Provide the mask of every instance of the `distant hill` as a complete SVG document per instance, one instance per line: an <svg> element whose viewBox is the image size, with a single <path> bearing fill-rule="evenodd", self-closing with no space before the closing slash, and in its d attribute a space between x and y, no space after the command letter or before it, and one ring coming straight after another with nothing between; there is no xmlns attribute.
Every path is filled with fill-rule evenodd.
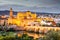
<svg viewBox="0 0 60 40"><path fill-rule="evenodd" d="M0 11L0 15L9 15L9 12L11 11L6 10L4 11ZM48 14L53 15L51 14L56 15L60 15L60 14L50 13L44 13L36 12L37 15L44 14L50 15ZM16 14L18 13L14 11L13 12L15 16ZM33 13L34 13L34 12L33 11Z"/></svg>
<svg viewBox="0 0 60 40"><path fill-rule="evenodd" d="M0 11L0 15L9 15L10 11L6 10L4 11ZM14 15L18 14L16 13L18 12L14 12L13 10Z"/></svg>

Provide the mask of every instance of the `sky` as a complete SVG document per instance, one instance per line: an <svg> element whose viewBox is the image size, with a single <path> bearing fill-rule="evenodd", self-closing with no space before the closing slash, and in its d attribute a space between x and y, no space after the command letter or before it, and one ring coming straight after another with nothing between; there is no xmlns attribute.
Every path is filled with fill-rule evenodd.
<svg viewBox="0 0 60 40"><path fill-rule="evenodd" d="M40 12L53 13L60 13L60 0L0 0L0 10L9 10L11 8L15 11L27 11L27 10L35 12Z"/></svg>

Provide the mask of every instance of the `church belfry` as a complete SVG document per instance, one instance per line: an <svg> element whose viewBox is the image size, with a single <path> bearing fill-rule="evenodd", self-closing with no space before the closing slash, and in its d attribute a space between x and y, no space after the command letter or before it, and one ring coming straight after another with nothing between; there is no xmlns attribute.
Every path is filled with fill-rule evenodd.
<svg viewBox="0 0 60 40"><path fill-rule="evenodd" d="M12 19L13 15L13 11L11 7L10 9L10 16Z"/></svg>

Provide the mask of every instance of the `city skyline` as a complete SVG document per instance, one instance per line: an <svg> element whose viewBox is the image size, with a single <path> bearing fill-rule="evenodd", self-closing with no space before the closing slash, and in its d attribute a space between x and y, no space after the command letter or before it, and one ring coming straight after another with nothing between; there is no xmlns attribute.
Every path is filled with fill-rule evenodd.
<svg viewBox="0 0 60 40"><path fill-rule="evenodd" d="M35 12L40 12L53 13L60 13L60 1L58 0L16 0L18 1L14 0L1 0L0 3L0 10L10 10L8 9L13 8L14 11L29 11L27 10Z"/></svg>

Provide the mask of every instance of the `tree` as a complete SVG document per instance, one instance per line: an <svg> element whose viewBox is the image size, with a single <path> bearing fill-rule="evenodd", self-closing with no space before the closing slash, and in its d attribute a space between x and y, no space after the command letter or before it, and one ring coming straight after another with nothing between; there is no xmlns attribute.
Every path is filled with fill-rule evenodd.
<svg viewBox="0 0 60 40"><path fill-rule="evenodd" d="M33 37L26 35L28 34L23 34L22 37L18 38L18 40L34 40Z"/></svg>
<svg viewBox="0 0 60 40"><path fill-rule="evenodd" d="M50 31L50 32L46 34L47 35L43 37L42 40L60 40L60 31Z"/></svg>
<svg viewBox="0 0 60 40"><path fill-rule="evenodd" d="M60 27L60 23L55 24L59 27Z"/></svg>

